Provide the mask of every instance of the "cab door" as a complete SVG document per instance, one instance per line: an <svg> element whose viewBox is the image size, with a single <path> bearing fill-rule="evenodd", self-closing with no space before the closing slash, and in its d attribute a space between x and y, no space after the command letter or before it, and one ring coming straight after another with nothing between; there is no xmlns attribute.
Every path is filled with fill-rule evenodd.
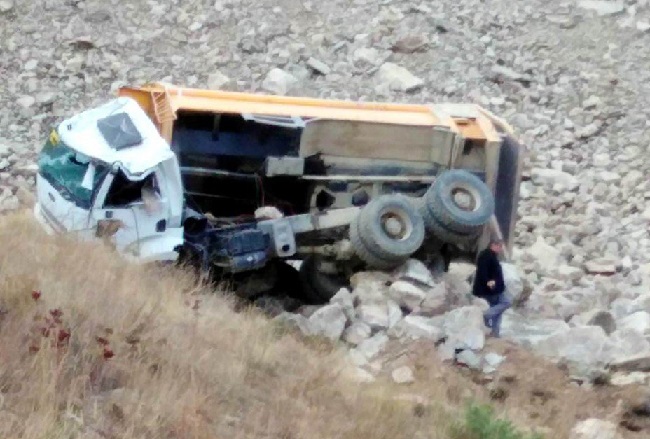
<svg viewBox="0 0 650 439"><path fill-rule="evenodd" d="M121 170L108 176L98 194L96 205L93 211L92 219L96 237L110 243L120 253L128 257L143 260L173 260L177 257L173 248L183 242L182 229L168 228L169 210L169 202L158 183L161 174L153 172L140 180L130 180Z"/></svg>

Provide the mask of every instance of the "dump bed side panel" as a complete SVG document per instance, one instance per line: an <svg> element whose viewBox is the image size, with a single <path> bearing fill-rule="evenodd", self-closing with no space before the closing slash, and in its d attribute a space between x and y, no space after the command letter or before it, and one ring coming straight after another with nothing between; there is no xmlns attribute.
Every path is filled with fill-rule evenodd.
<svg viewBox="0 0 650 439"><path fill-rule="evenodd" d="M350 121L318 120L308 123L303 133L300 150L300 155L306 157L317 154L335 157L409 161L429 163L433 162L448 165L454 133L429 126L407 126L395 124L385 124Z"/></svg>

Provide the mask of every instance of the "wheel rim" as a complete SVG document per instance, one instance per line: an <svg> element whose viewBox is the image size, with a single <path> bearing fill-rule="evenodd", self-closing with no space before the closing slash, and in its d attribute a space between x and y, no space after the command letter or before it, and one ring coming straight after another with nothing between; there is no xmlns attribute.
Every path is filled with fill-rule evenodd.
<svg viewBox="0 0 650 439"><path fill-rule="evenodd" d="M481 206L481 198L479 192L474 188L468 185L459 185L451 188L451 199L455 207L465 212L476 212Z"/></svg>
<svg viewBox="0 0 650 439"><path fill-rule="evenodd" d="M381 214L380 219L383 232L390 238L392 239L401 241L409 238L413 232L413 225L406 216L402 212L386 211Z"/></svg>

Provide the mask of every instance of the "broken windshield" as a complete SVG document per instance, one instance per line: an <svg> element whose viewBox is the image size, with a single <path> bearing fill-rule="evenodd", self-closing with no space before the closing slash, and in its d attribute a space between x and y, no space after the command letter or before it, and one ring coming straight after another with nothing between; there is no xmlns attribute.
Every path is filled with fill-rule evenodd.
<svg viewBox="0 0 650 439"><path fill-rule="evenodd" d="M79 207L89 209L91 205L94 190L106 173L107 168L99 164L92 177L92 185L84 184L84 177L89 168L90 162L89 158L73 150L60 140L57 131L53 130L40 154L38 161L40 175L46 180L67 200L73 202Z"/></svg>

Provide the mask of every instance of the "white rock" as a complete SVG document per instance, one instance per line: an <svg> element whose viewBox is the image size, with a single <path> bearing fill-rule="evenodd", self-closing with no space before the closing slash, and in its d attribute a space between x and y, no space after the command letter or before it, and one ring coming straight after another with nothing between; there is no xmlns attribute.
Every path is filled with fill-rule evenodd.
<svg viewBox="0 0 650 439"><path fill-rule="evenodd" d="M387 335L383 333L378 333L374 335L374 336L363 341L355 348L350 351L353 355L356 355L367 362L371 360L383 350L389 340Z"/></svg>
<svg viewBox="0 0 650 439"><path fill-rule="evenodd" d="M610 308L614 318L618 320L630 314L634 311L633 306L633 300L626 298L617 298L611 303Z"/></svg>
<svg viewBox="0 0 650 439"><path fill-rule="evenodd" d="M408 309L412 311L419 309L422 303L426 297L426 293L419 287L414 285L408 281L398 280L389 287L389 296L400 306Z"/></svg>
<svg viewBox="0 0 650 439"><path fill-rule="evenodd" d="M392 371L391 375L394 382L398 384L409 384L414 382L415 380L412 370L407 366L402 366Z"/></svg>
<svg viewBox="0 0 650 439"><path fill-rule="evenodd" d="M321 335L332 340L339 340L343 332L347 322L347 318L342 308L339 304L330 304L322 307L309 317L309 321L313 329L312 328L314 334Z"/></svg>
<svg viewBox="0 0 650 439"><path fill-rule="evenodd" d="M409 92L414 91L420 88L424 85L424 81L422 79L415 76L406 69L393 63L387 62L382 65L378 70L377 75L379 81L391 90L396 91Z"/></svg>
<svg viewBox="0 0 650 439"><path fill-rule="evenodd" d="M608 363L615 363L637 355L647 355L650 351L650 343L643 334L633 329L627 328L615 330L609 337L604 348Z"/></svg>
<svg viewBox="0 0 650 439"><path fill-rule="evenodd" d="M388 300L386 304L388 317L388 328L392 328L401 321L404 316L400 307L396 302L392 300Z"/></svg>
<svg viewBox="0 0 650 439"><path fill-rule="evenodd" d="M570 434L570 439L618 439L621 437L617 431L616 424L606 421L594 418L591 418L586 420L582 421L575 425Z"/></svg>
<svg viewBox="0 0 650 439"><path fill-rule="evenodd" d="M637 188L644 180L646 178L643 173L635 169L632 169L624 175L621 181L623 188L630 190Z"/></svg>
<svg viewBox="0 0 650 439"><path fill-rule="evenodd" d="M576 326L582 325L583 326L600 326L608 334L613 333L616 329L616 319L609 311L596 309L579 314L573 317L571 321Z"/></svg>
<svg viewBox="0 0 650 439"><path fill-rule="evenodd" d="M553 335L537 343L534 348L536 352L551 359L556 361L565 360L580 366L594 366L606 360L603 357L603 350L607 337L603 329L597 326L584 326L570 329Z"/></svg>
<svg viewBox="0 0 650 439"><path fill-rule="evenodd" d="M448 311L449 305L447 295L447 289L445 283L441 283L436 286L428 290L418 312L420 315L433 316L439 315Z"/></svg>
<svg viewBox="0 0 650 439"><path fill-rule="evenodd" d="M273 320L287 325L292 326L300 330L303 334L308 335L313 335L313 329L308 319L303 316L299 314L295 314L286 312L283 312L274 318Z"/></svg>
<svg viewBox="0 0 650 439"><path fill-rule="evenodd" d="M561 185L565 189L569 191L573 191L578 189L580 185L579 180L574 176L565 172L553 169L537 168L531 169L531 178L534 183L553 186L557 184Z"/></svg>
<svg viewBox="0 0 650 439"><path fill-rule="evenodd" d="M0 0L0 13L6 13L11 11L14 7L14 1L12 0Z"/></svg>
<svg viewBox="0 0 650 439"><path fill-rule="evenodd" d="M592 109L597 107L601 105L602 101L601 100L598 96L590 96L590 97L586 99L583 103L583 108L586 109Z"/></svg>
<svg viewBox="0 0 650 439"><path fill-rule="evenodd" d="M330 304L339 304L343 310L346 316L349 320L353 320L355 316L354 302L353 297L350 291L346 288L341 288L334 297L330 299Z"/></svg>
<svg viewBox="0 0 650 439"><path fill-rule="evenodd" d="M646 32L650 31L650 22L644 21L638 21L636 24L636 29L641 32Z"/></svg>
<svg viewBox="0 0 650 439"><path fill-rule="evenodd" d="M585 262L585 269L589 274L612 275L616 273L616 261L609 259L603 258L589 261Z"/></svg>
<svg viewBox="0 0 650 439"><path fill-rule="evenodd" d="M34 97L30 96L23 96L19 98L18 98L16 102L18 105L24 108L28 108L32 107L36 103L36 99Z"/></svg>
<svg viewBox="0 0 650 439"><path fill-rule="evenodd" d="M273 68L267 75L262 83L262 88L267 91L279 95L286 95L289 90L298 83L297 78L291 74L279 68Z"/></svg>
<svg viewBox="0 0 650 439"><path fill-rule="evenodd" d="M375 381L375 378L373 374L360 367L354 367L351 373L351 379L358 383L371 383Z"/></svg>
<svg viewBox="0 0 650 439"><path fill-rule="evenodd" d="M629 329L645 335L650 335L650 314L646 311L639 311L621 319L617 323L617 327L622 330Z"/></svg>
<svg viewBox="0 0 650 439"><path fill-rule="evenodd" d="M27 61L24 66L24 70L29 71L36 69L38 65L38 60L36 60L32 59L32 60Z"/></svg>
<svg viewBox="0 0 650 439"><path fill-rule="evenodd" d="M485 341L483 314L480 308L473 306L468 306L455 309L445 315L443 326L444 335L448 338L447 342L458 349L466 349L479 350L483 348Z"/></svg>
<svg viewBox="0 0 650 439"><path fill-rule="evenodd" d="M641 294L628 304L629 306L627 314L631 314L638 311L643 311L650 310L650 294Z"/></svg>
<svg viewBox="0 0 650 439"><path fill-rule="evenodd" d="M409 315L405 317L389 331L389 335L402 339L419 339L421 338L431 340L436 342L442 339L444 335L442 328L436 324L433 319L421 316Z"/></svg>
<svg viewBox="0 0 650 439"><path fill-rule="evenodd" d="M576 281L583 277L585 273L582 269L575 267L563 264L563 265L558 266L556 270L551 272L550 274L560 280L565 280Z"/></svg>
<svg viewBox="0 0 650 439"><path fill-rule="evenodd" d="M207 83L208 88L215 90L219 90L223 88L227 84L230 82L230 78L221 72L217 71L212 73L208 76Z"/></svg>
<svg viewBox="0 0 650 439"><path fill-rule="evenodd" d="M502 329L501 333L504 338L510 339L530 349L539 342L557 333L563 333L571 328L565 321L556 319L539 319L525 317L511 309L509 309L503 314Z"/></svg>
<svg viewBox="0 0 650 439"><path fill-rule="evenodd" d="M357 345L370 337L372 333L370 326L363 322L355 322L351 325L345 329L343 336L343 340L353 345Z"/></svg>
<svg viewBox="0 0 650 439"><path fill-rule="evenodd" d="M331 69L328 65L323 62L312 57L311 57L307 60L306 64L313 70L323 75L327 75L331 73Z"/></svg>
<svg viewBox="0 0 650 439"><path fill-rule="evenodd" d="M577 3L582 8L595 11L599 16L603 16L614 15L619 14L624 12L626 8L624 2L620 1L602 0L581 0Z"/></svg>
<svg viewBox="0 0 650 439"><path fill-rule="evenodd" d="M357 318L371 327L377 329L386 329L390 327L390 324L387 305L385 301L384 303L374 304L361 304L356 309Z"/></svg>
<svg viewBox="0 0 650 439"><path fill-rule="evenodd" d="M493 352L489 352L491 353L487 353L484 357L486 364L495 368L501 365L505 359L505 357L501 355L497 354Z"/></svg>
<svg viewBox="0 0 650 439"><path fill-rule="evenodd" d="M513 301L519 298L523 292L524 286L520 271L514 264L504 262L501 263L504 279L505 285L508 293Z"/></svg>
<svg viewBox="0 0 650 439"><path fill-rule="evenodd" d="M553 246L547 244L543 237L539 236L538 237L534 244L524 251L524 258L527 258L533 261L535 265L535 269L543 274L552 273L560 264L561 258L561 254L559 250Z"/></svg>
<svg viewBox="0 0 650 439"><path fill-rule="evenodd" d="M456 357L456 361L461 364L463 364L473 369L479 369L481 366L482 360L481 356L477 355L474 351L467 349L459 353Z"/></svg>
<svg viewBox="0 0 650 439"><path fill-rule="evenodd" d="M382 272L358 272L352 276L350 282L353 289L352 295L362 304L384 304L388 296L388 288L386 285L390 280L390 276Z"/></svg>
<svg viewBox="0 0 650 439"><path fill-rule="evenodd" d="M646 385L648 382L650 377L650 373L642 372L632 372L628 373L616 372L611 375L610 384L617 386L642 385Z"/></svg>
<svg viewBox="0 0 650 439"><path fill-rule="evenodd" d="M437 284L432 274L425 264L417 259L408 259L404 264L396 269L394 273L394 277L401 280L412 281L430 287L435 287Z"/></svg>
<svg viewBox="0 0 650 439"><path fill-rule="evenodd" d="M362 66L375 66L382 62L382 58L380 53L377 49L371 48L367 48L364 47L356 49L353 53L352 58L355 65Z"/></svg>

